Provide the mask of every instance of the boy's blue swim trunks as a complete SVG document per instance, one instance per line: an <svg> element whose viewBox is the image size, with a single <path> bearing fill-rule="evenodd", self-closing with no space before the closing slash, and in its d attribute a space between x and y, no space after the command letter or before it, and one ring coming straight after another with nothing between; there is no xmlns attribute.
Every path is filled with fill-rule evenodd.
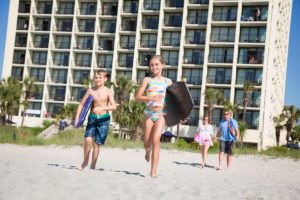
<svg viewBox="0 0 300 200"><path fill-rule="evenodd" d="M92 137L96 144L104 144L106 139L109 128L110 119L110 115L108 113L103 115L97 115L93 113L91 113L88 118L88 121L85 134L84 137Z"/></svg>

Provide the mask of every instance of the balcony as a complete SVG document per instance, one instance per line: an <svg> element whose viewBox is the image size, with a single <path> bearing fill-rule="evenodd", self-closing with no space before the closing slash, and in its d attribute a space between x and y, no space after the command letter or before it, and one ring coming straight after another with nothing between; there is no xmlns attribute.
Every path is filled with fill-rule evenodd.
<svg viewBox="0 0 300 200"><path fill-rule="evenodd" d="M155 40L140 40L140 47L147 48L156 48L156 45L157 41Z"/></svg>
<svg viewBox="0 0 300 200"><path fill-rule="evenodd" d="M133 21L124 21L121 25L121 30L124 31L136 31L136 25L137 27L136 22L135 20Z"/></svg>
<svg viewBox="0 0 300 200"><path fill-rule="evenodd" d="M225 76L211 75L207 75L207 83L210 84L231 84L231 76Z"/></svg>
<svg viewBox="0 0 300 200"><path fill-rule="evenodd" d="M251 34L240 34L240 42L247 43L265 43L266 36L265 35Z"/></svg>
<svg viewBox="0 0 300 200"><path fill-rule="evenodd" d="M260 103L261 99L259 98L253 99L255 98L250 98L249 100L248 98L248 103L247 107L258 108L260 107ZM241 106L243 106L243 98L235 98L235 104Z"/></svg>
<svg viewBox="0 0 300 200"><path fill-rule="evenodd" d="M135 41L130 42L128 41L122 41L124 42L120 41L120 47L123 49L133 50L135 47Z"/></svg>
<svg viewBox="0 0 300 200"><path fill-rule="evenodd" d="M162 38L162 45L164 46L168 46L179 47L180 45L180 38Z"/></svg>
<svg viewBox="0 0 300 200"><path fill-rule="evenodd" d="M178 66L178 58L171 58L167 57L163 59L165 59L165 65L174 66Z"/></svg>
<svg viewBox="0 0 300 200"><path fill-rule="evenodd" d="M77 31L80 32L94 32L95 30L94 23L93 25L89 24L90 25L78 25L76 28Z"/></svg>
<svg viewBox="0 0 300 200"><path fill-rule="evenodd" d="M146 54L140 54L139 59L138 61L140 66L149 66L150 58L153 56L149 54L150 55Z"/></svg>
<svg viewBox="0 0 300 200"><path fill-rule="evenodd" d="M92 6L91 6L87 8L79 8L77 12L79 13L77 14L84 15L96 15L96 5Z"/></svg>
<svg viewBox="0 0 300 200"><path fill-rule="evenodd" d="M46 59L34 58L31 59L32 64L37 65L46 65L47 61Z"/></svg>
<svg viewBox="0 0 300 200"><path fill-rule="evenodd" d="M55 14L62 15L73 15L74 13L74 7L60 6L59 7L55 9Z"/></svg>
<svg viewBox="0 0 300 200"><path fill-rule="evenodd" d="M183 8L184 2L184 0L166 0L165 4L167 8L168 7L181 8Z"/></svg>
<svg viewBox="0 0 300 200"><path fill-rule="evenodd" d="M18 23L17 26L17 30L28 30L28 22L26 23Z"/></svg>
<svg viewBox="0 0 300 200"><path fill-rule="evenodd" d="M66 84L67 82L67 76L51 76L47 77L47 82L50 83L57 83Z"/></svg>
<svg viewBox="0 0 300 200"><path fill-rule="evenodd" d="M133 57L129 57L131 58L121 59L119 59L118 62L118 66L121 67L132 68L133 66Z"/></svg>
<svg viewBox="0 0 300 200"><path fill-rule="evenodd" d="M66 42L55 42L54 45L55 43L55 48L58 49L70 49L71 43L70 41Z"/></svg>
<svg viewBox="0 0 300 200"><path fill-rule="evenodd" d="M33 75L31 74L29 75L31 79L32 77L35 81L36 82L42 82L42 84L45 80L45 75L44 74L42 75Z"/></svg>
<svg viewBox="0 0 300 200"><path fill-rule="evenodd" d="M76 76L74 77L73 78L73 84L78 84L83 85L87 83L89 79L89 77L87 76Z"/></svg>
<svg viewBox="0 0 300 200"><path fill-rule="evenodd" d="M118 5L117 4L105 3L104 2L101 13L102 15L111 16L117 16Z"/></svg>
<svg viewBox="0 0 300 200"><path fill-rule="evenodd" d="M192 4L209 4L209 0L189 0L189 3Z"/></svg>
<svg viewBox="0 0 300 200"><path fill-rule="evenodd" d="M158 28L158 18L149 18L151 19L147 18L149 19L144 19L142 22L142 28L145 29L153 29L157 30Z"/></svg>
<svg viewBox="0 0 300 200"><path fill-rule="evenodd" d="M237 19L237 14L235 11L234 13L228 12L214 12L212 16L212 20L215 21L236 21Z"/></svg>
<svg viewBox="0 0 300 200"><path fill-rule="evenodd" d="M262 84L262 77L253 77L241 76L237 76L236 84L241 85L245 84L244 83L244 82L248 82L252 84L257 86L261 86Z"/></svg>
<svg viewBox="0 0 300 200"><path fill-rule="evenodd" d="M25 58L14 58L13 61L14 64L25 64ZM25 57L25 56L24 55L24 57Z"/></svg>
<svg viewBox="0 0 300 200"><path fill-rule="evenodd" d="M174 16L170 16L169 18L164 19L164 25L168 27L181 27L182 25L182 16L178 17Z"/></svg>
<svg viewBox="0 0 300 200"><path fill-rule="evenodd" d="M49 6L44 6L34 7L33 10L33 14L52 14L52 5L47 5Z"/></svg>
<svg viewBox="0 0 300 200"><path fill-rule="evenodd" d="M156 11L160 10L160 3L144 3L144 10L150 10L148 11L152 10L150 11Z"/></svg>
<svg viewBox="0 0 300 200"><path fill-rule="evenodd" d="M211 34L211 42L234 42L235 40L235 34Z"/></svg>
<svg viewBox="0 0 300 200"><path fill-rule="evenodd" d="M18 11L20 13L30 13L30 8L31 4L30 6L30 1L20 1Z"/></svg>
<svg viewBox="0 0 300 200"><path fill-rule="evenodd" d="M97 67L100 68L108 69L112 69L112 60L102 61L101 60L97 62Z"/></svg>
<svg viewBox="0 0 300 200"><path fill-rule="evenodd" d="M43 92L36 92L32 94L30 98L32 100L42 100L43 98ZM44 81L40 81L38 82L42 82Z"/></svg>
<svg viewBox="0 0 300 200"><path fill-rule="evenodd" d="M27 45L27 38L26 40L22 40L18 41L15 42L15 47L26 47Z"/></svg>
<svg viewBox="0 0 300 200"><path fill-rule="evenodd" d="M264 57L262 56L251 55L249 56L241 56L240 54L238 62L240 64L263 64Z"/></svg>
<svg viewBox="0 0 300 200"><path fill-rule="evenodd" d="M188 116L186 125L193 126L198 126L199 118L197 117L189 117Z"/></svg>
<svg viewBox="0 0 300 200"><path fill-rule="evenodd" d="M30 48L48 48L48 45L49 41L47 40L48 41L44 40L46 41L40 40L38 41L32 41L28 44L30 44Z"/></svg>
<svg viewBox="0 0 300 200"><path fill-rule="evenodd" d="M193 101L194 101L194 105L197 105L195 106L200 105L200 97L192 97Z"/></svg>
<svg viewBox="0 0 300 200"><path fill-rule="evenodd" d="M187 16L187 24L202 25L206 25L207 23L207 16L197 16L199 17L195 16Z"/></svg>
<svg viewBox="0 0 300 200"><path fill-rule="evenodd" d="M65 95L64 94L50 93L48 96L47 100L61 101L65 101Z"/></svg>
<svg viewBox="0 0 300 200"><path fill-rule="evenodd" d="M199 37L193 36L195 37L190 37L186 36L185 39L186 44L205 44L205 40L206 40L205 36L201 37Z"/></svg>
<svg viewBox="0 0 300 200"><path fill-rule="evenodd" d="M92 41L90 42L78 42L74 44L73 49L76 50L92 50L93 48L93 43Z"/></svg>
<svg viewBox="0 0 300 200"><path fill-rule="evenodd" d="M75 66L78 67L89 67L90 69L91 65L91 59L79 59L75 60Z"/></svg>
<svg viewBox="0 0 300 200"><path fill-rule="evenodd" d="M98 50L113 51L114 49L114 40L112 39L102 39L99 44L98 49Z"/></svg>
<svg viewBox="0 0 300 200"><path fill-rule="evenodd" d="M54 31L65 32L72 32L72 24L68 23L69 24L63 24L55 26L57 25L55 25L54 24L53 29Z"/></svg>
<svg viewBox="0 0 300 200"><path fill-rule="evenodd" d="M68 99L69 102L81 102L82 98L83 98L84 94L82 95L71 95Z"/></svg>
<svg viewBox="0 0 300 200"><path fill-rule="evenodd" d="M69 64L69 57L68 56L65 58L57 59L53 59L53 65L58 66L68 66Z"/></svg>
<svg viewBox="0 0 300 200"><path fill-rule="evenodd" d="M183 76L183 77L186 81L187 84L197 85L201 85L202 83L202 76Z"/></svg>
<svg viewBox="0 0 300 200"><path fill-rule="evenodd" d="M233 55L226 55L224 54L225 55L220 54L222 55L216 54L210 54L209 57L209 63L232 63L233 61Z"/></svg>
<svg viewBox="0 0 300 200"><path fill-rule="evenodd" d="M31 26L31 30L34 31L50 31L50 22L45 23L35 24Z"/></svg>
<svg viewBox="0 0 300 200"><path fill-rule="evenodd" d="M132 2L128 5L127 3L126 5L126 1L123 3L125 3L123 7L123 12L126 13L138 13L138 1L134 2L135 1L130 1Z"/></svg>
<svg viewBox="0 0 300 200"><path fill-rule="evenodd" d="M105 33L115 33L116 29L116 24L114 23L109 23L111 24L103 25L101 23L100 32Z"/></svg>
<svg viewBox="0 0 300 200"><path fill-rule="evenodd" d="M241 21L245 21L249 22L256 21L267 21L268 13L268 6L244 6L243 9L241 17Z"/></svg>
<svg viewBox="0 0 300 200"><path fill-rule="evenodd" d="M204 59L203 55L201 56L184 56L184 64L192 64L199 65L203 65Z"/></svg>

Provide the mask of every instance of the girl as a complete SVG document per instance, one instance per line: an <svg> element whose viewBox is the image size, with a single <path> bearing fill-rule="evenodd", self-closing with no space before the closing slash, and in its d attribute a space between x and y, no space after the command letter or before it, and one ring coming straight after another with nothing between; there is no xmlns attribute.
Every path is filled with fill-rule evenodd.
<svg viewBox="0 0 300 200"><path fill-rule="evenodd" d="M203 119L203 125L200 125L197 130L197 132L195 136L195 141L199 143L201 147L202 161L202 168L204 168L206 164L206 160L207 154L209 147L213 145L212 138L214 133L213 132L213 127L209 124L209 120L207 116L206 115Z"/></svg>
<svg viewBox="0 0 300 200"><path fill-rule="evenodd" d="M164 68L164 61L162 57L157 55L151 57L149 64L150 70L153 77L146 77L144 78L135 98L137 101L141 101L146 102L146 108L144 112L144 147L146 151L145 158L148 163L151 159L151 167L150 176L155 178L157 174L157 169L159 157L160 143L160 138L162 133L165 126L164 109L165 100L166 88L173 83L170 79L163 77L162 73ZM144 94L146 90L147 95Z"/></svg>

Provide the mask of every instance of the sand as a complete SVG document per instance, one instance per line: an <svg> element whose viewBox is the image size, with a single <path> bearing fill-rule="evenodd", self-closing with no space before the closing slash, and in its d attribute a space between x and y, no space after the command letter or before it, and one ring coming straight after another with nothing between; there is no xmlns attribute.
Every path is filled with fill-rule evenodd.
<svg viewBox="0 0 300 200"><path fill-rule="evenodd" d="M114 148L101 148L100 156L95 170L86 169L82 172L76 169L82 161L83 148L79 147L35 146L31 147L4 144L0 146L0 200L6 200L35 199L39 200L92 199L143 199L229 199L300 199L300 161L295 161L291 159L275 159L253 156L235 156L231 170L218 171L213 168L217 165L217 155L209 153L208 160L209 167L200 169L200 154L170 150L161 150L161 154L158 171L158 177L154 179L149 177L150 164L144 161L144 149L132 149L126 150Z"/></svg>

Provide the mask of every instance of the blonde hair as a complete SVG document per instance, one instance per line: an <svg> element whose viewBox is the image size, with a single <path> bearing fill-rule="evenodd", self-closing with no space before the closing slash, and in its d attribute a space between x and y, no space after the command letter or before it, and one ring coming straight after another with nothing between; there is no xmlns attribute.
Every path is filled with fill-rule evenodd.
<svg viewBox="0 0 300 200"><path fill-rule="evenodd" d="M157 59L163 64L165 64L165 62L162 56L160 55L155 55L151 56L151 57L149 61L149 63L150 65L150 61L153 59Z"/></svg>
<svg viewBox="0 0 300 200"><path fill-rule="evenodd" d="M107 76L107 72L105 70L101 69L100 69L96 71L94 75L95 77L96 73L98 75L103 74L106 78Z"/></svg>

